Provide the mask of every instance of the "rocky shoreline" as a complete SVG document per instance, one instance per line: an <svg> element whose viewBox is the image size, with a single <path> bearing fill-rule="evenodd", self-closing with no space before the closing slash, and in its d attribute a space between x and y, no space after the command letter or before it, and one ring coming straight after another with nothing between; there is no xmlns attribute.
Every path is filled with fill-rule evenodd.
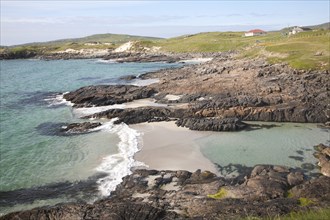
<svg viewBox="0 0 330 220"><path fill-rule="evenodd" d="M274 217L294 212L313 210L330 207L330 178L325 176L310 179L303 175L300 171L281 166L263 165L257 165L250 172L235 179L226 179L219 177L208 171L197 170L196 172L178 171L135 170L132 174L123 178L123 182L117 187L110 197L91 204L78 203L72 204L61 204L51 207L43 207L30 210L12 213L0 218L4 219L234 219L248 217Z"/></svg>
<svg viewBox="0 0 330 220"><path fill-rule="evenodd" d="M231 122L246 121L299 122L304 123L320 123L329 124L330 116L330 107L329 103L330 97L330 76L329 71L313 71L295 70L284 64L269 64L261 59L250 60L246 59L238 59L233 53L218 54L209 62L181 67L176 69L167 69L145 74L138 78L143 79L159 79L159 83L155 83L148 86L140 87L125 85L116 86L112 85L87 86L64 95L65 99L74 103L76 107L83 107L119 104L145 98L155 98L157 103L168 104L166 108L146 107L138 109L111 110L93 115L92 118L110 118L119 117L120 121L130 124L135 123L175 119L180 119L177 124L196 130L207 130L220 131L227 130L215 125L223 123L224 119L231 118ZM230 129L231 130L239 130L242 126L232 126L239 129ZM173 107L174 104L183 104L179 107Z"/></svg>
<svg viewBox="0 0 330 220"><path fill-rule="evenodd" d="M110 109L84 118L118 118L117 123L133 124L147 122L175 120L177 125L194 130L227 131L237 131L249 127L248 121L294 122L311 123L323 123L325 127L329 126L330 116L330 76L329 71L303 70L295 70L284 64L270 64L259 58L254 60L239 58L233 53L219 53L213 55L213 60L205 63L190 65L175 69L166 69L141 75L140 79L158 78L160 82L142 87L126 85L87 86L64 95L65 99L74 103L74 107L86 107L118 104L151 97L167 107L149 106L136 108ZM329 146L319 145L315 154L319 161L322 175L313 178L304 175L302 171L281 166L259 165L233 179L224 179L210 172L197 170L196 172L180 171L134 170L131 175L124 177L123 181L109 197L91 204L78 203L72 204L62 204L52 207L42 207L27 211L11 213L0 219L186 219L236 219L242 217L271 217L287 214L291 212L311 210L319 208L330 208ZM70 126L73 132L85 132L102 124L89 124L83 123ZM123 62L140 62L132 55L122 55ZM164 56L150 56L150 60L165 59ZM177 58L172 56L170 62L176 62Z"/></svg>

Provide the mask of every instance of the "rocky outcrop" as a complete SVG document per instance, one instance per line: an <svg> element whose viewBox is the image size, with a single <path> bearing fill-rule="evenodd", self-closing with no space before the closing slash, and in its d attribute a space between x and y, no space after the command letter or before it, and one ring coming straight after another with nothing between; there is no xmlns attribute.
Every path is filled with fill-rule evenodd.
<svg viewBox="0 0 330 220"><path fill-rule="evenodd" d="M44 207L26 211L12 213L2 217L0 219L41 219L45 218L54 219L187 219L237 219L247 217L273 217L293 212L302 211L316 207L330 207L330 178L323 176L309 180L305 178L301 172L282 166L258 165L250 172L245 174L244 180L239 183L230 179L219 178L211 172L198 170L193 173L186 171L135 170L131 175L124 177L122 182L116 189L109 198L98 201L93 204L62 204L52 207ZM311 201L307 203L303 201Z"/></svg>
<svg viewBox="0 0 330 220"><path fill-rule="evenodd" d="M13 213L0 218L4 220L17 219L52 219L57 220L68 219L107 219L111 220L134 219L145 219L156 220L161 219L166 220L175 219L179 216L174 212L166 212L165 210L157 208L147 204L130 202L122 202L104 201L94 205L78 204L57 205L57 206L46 208L37 208L30 211L24 211L17 213Z"/></svg>
<svg viewBox="0 0 330 220"><path fill-rule="evenodd" d="M186 109L175 109L159 107L138 107L140 108L117 109L111 109L85 117L86 118L106 118L110 119L115 118L119 119L113 123L117 124L121 123L123 122L127 124L133 124L145 122L168 121L177 118L183 117L187 114Z"/></svg>
<svg viewBox="0 0 330 220"><path fill-rule="evenodd" d="M330 147L323 144L320 144L316 146L313 148L317 151L314 154L314 156L319 160L318 165L320 168L320 172L324 175L330 177Z"/></svg>
<svg viewBox="0 0 330 220"><path fill-rule="evenodd" d="M72 134L81 133L85 133L90 131L88 130L101 126L102 124L98 122L91 123L93 122L84 122L82 123L73 123L69 124L61 129L61 132L72 133Z"/></svg>
<svg viewBox="0 0 330 220"><path fill-rule="evenodd" d="M176 62L180 60L180 56L176 55L169 56L165 54L154 54L148 53L128 52L122 52L118 53L114 52L109 54L102 59L107 60L113 60L119 63L130 62L164 62L171 63Z"/></svg>
<svg viewBox="0 0 330 220"><path fill-rule="evenodd" d="M183 67L179 69L162 70L154 73L145 74L143 78L159 78L161 83L152 85L159 92L160 102L164 102L166 94L181 95L181 99L170 101L172 103L189 102L192 110L197 116L204 117L219 117L224 118L235 117L248 121L305 122L322 123L328 122L329 118L328 114L329 108L328 104L330 96L328 89L330 86L330 75L328 70L318 71L295 70L284 64L269 64L265 60L259 59L252 60L248 59L237 59L227 55L225 56L218 55L215 59L206 63Z"/></svg>
<svg viewBox="0 0 330 220"><path fill-rule="evenodd" d="M107 105L120 104L125 102L129 102L138 99L147 98L151 96L156 92L153 88L145 87L141 87L130 85L99 85L97 86L91 86L83 87L75 91L67 93L63 96L66 100L74 103L74 107L81 107L102 106Z"/></svg>
<svg viewBox="0 0 330 220"><path fill-rule="evenodd" d="M218 118L184 118L176 121L176 124L180 127L186 127L192 130L209 131L238 131L243 129L247 127L247 124L236 118L226 118L222 119Z"/></svg>

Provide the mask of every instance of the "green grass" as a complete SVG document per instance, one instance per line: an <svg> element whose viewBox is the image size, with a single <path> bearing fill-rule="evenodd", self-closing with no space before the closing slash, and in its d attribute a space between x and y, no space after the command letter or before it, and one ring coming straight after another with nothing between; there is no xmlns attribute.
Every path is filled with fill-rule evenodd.
<svg viewBox="0 0 330 220"><path fill-rule="evenodd" d="M313 69L330 70L330 30L320 30L304 32L289 37L284 35L280 32L269 32L266 36L248 37L244 37L242 32L209 32L164 39L124 35L107 34L95 35L83 38L61 40L43 43L37 43L24 45L2 49L0 52L7 51L16 52L31 51L43 54L71 49L113 49L128 41L138 41L133 45L137 51L145 51L145 48L160 47L163 52L179 53L196 52L223 52L235 50L241 54L237 57L245 57L249 58L262 57L266 58L271 63L288 63L291 67L299 69ZM99 42L102 44L96 45L85 45L89 42ZM314 55L321 52L319 57ZM112 43L108 46L104 43Z"/></svg>
<svg viewBox="0 0 330 220"><path fill-rule="evenodd" d="M182 36L174 38L152 41L153 46L160 46L162 51L175 53L196 52L224 52L234 50L240 52L240 57L247 57L251 58L258 57L265 57L270 63L280 63L284 62L288 63L291 67L299 69L330 69L330 31L321 30L319 31L312 31L304 32L291 36L286 36L279 32L271 32L264 36L250 37L243 37L244 32L213 32ZM314 55L321 52L322 56L316 56Z"/></svg>
<svg viewBox="0 0 330 220"><path fill-rule="evenodd" d="M291 66L298 69L330 69L330 31L319 31L317 32L310 32L300 33L293 37L290 37L286 40L284 40L273 45L267 46L265 48L268 52L286 55L286 57L274 57L268 58L270 62L274 63L281 62L287 62ZM314 56L318 53L321 53L321 56Z"/></svg>
<svg viewBox="0 0 330 220"><path fill-rule="evenodd" d="M258 41L262 42L266 40L275 40L279 38L279 33L271 33L265 36L255 37L243 37L244 33L242 32L210 32L206 33L202 33L193 35L188 35L179 37L156 41L155 43L162 48L163 51L178 53L193 52L220 52L234 50L240 50L247 46L255 44L257 40Z"/></svg>

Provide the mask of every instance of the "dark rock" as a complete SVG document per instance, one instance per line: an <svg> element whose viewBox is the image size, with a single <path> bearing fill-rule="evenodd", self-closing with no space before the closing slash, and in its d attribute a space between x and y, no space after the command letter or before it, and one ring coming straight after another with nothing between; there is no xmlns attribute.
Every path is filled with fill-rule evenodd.
<svg viewBox="0 0 330 220"><path fill-rule="evenodd" d="M114 124L118 124L123 122L127 124L133 124L145 122L166 121L172 120L172 118L179 118L183 117L187 114L185 109L174 109L158 107L138 107L140 108L117 109L110 109L106 111L88 116L85 118L110 118L108 119L116 118L120 118Z"/></svg>
<svg viewBox="0 0 330 220"><path fill-rule="evenodd" d="M129 62L164 62L171 63L179 61L181 59L180 56L177 56L173 55L169 56L164 54L157 54L137 53L129 53L126 52L122 53L111 53L104 58L106 60L112 59L115 60L120 63Z"/></svg>
<svg viewBox="0 0 330 220"><path fill-rule="evenodd" d="M126 76L121 77L118 79L123 80L130 81L137 78L135 75L128 75Z"/></svg>
<svg viewBox="0 0 330 220"><path fill-rule="evenodd" d="M91 122L86 122L82 123L72 123L66 126L61 129L62 132L73 133L83 133L87 132L91 129L101 126L102 124L98 122L93 123Z"/></svg>
<svg viewBox="0 0 330 220"><path fill-rule="evenodd" d="M329 203L330 201L330 178L326 176L321 176L308 181L307 181L292 188L290 191L293 196L297 198L309 198L309 199L314 201L314 203L320 205L323 203Z"/></svg>
<svg viewBox="0 0 330 220"><path fill-rule="evenodd" d="M144 203L126 202L104 202L99 204L91 205L79 205L75 204L59 205L53 207L47 208L48 207L34 209L30 211L25 211L13 213L0 218L4 220L15 219L52 219L56 220L65 219L109 219L113 220L132 219L160 220L164 219L174 219L178 217L176 213L163 210Z"/></svg>
<svg viewBox="0 0 330 220"><path fill-rule="evenodd" d="M139 99L147 98L151 96L155 93L154 89L147 87L141 87L130 85L100 85L96 86L91 86L83 87L75 91L65 94L64 93L64 98L68 101L74 102L75 107L81 107L102 106L107 105L120 104L125 102L129 102L134 100Z"/></svg>
<svg viewBox="0 0 330 220"><path fill-rule="evenodd" d="M184 118L176 121L177 126L186 127L192 130L209 131L238 131L244 129L248 125L236 118L227 118L223 119L215 118Z"/></svg>
<svg viewBox="0 0 330 220"><path fill-rule="evenodd" d="M110 197L91 204L61 204L51 207L42 207L27 211L16 212L0 217L0 219L99 219L224 219L235 219L247 217L276 217L290 213L306 210L300 203L300 198L305 198L313 201L308 208L319 207L328 207L330 203L330 178L323 176L310 180L305 180L300 173L283 166L257 165L245 178L245 182L232 184L231 180L227 180L216 176L212 172L198 170L193 173L186 171L135 170L132 174L125 177ZM290 198L286 197L290 193Z"/></svg>
<svg viewBox="0 0 330 220"><path fill-rule="evenodd" d="M323 144L320 144L316 146L313 148L317 151L314 154L315 157L319 160L318 165L320 168L321 173L326 176L330 177L330 147Z"/></svg>

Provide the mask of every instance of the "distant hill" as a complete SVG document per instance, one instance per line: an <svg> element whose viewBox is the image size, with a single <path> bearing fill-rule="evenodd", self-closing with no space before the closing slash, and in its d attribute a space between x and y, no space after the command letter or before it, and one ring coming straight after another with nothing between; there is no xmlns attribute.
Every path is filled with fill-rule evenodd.
<svg viewBox="0 0 330 220"><path fill-rule="evenodd" d="M319 24L319 25L308 26L304 26L305 28L309 28L314 30L318 30L322 29L326 30L330 30L330 22L326 22L328 23Z"/></svg>
<svg viewBox="0 0 330 220"><path fill-rule="evenodd" d="M330 30L330 22L325 23L316 25L306 26L300 26L303 28L308 28L314 30ZM296 26L292 26L290 27L289 27L281 29L281 32L286 32L290 31L293 27L297 27Z"/></svg>
<svg viewBox="0 0 330 220"><path fill-rule="evenodd" d="M128 35L116 34L112 34L109 33L105 34L97 34L80 38L64 39L57 40L45 42L38 42L30 43L19 45L14 45L17 46L51 46L65 44L75 43L79 44L92 43L105 43L120 44L125 43L129 41L133 41L154 40L158 40L162 38L160 38L141 36Z"/></svg>

